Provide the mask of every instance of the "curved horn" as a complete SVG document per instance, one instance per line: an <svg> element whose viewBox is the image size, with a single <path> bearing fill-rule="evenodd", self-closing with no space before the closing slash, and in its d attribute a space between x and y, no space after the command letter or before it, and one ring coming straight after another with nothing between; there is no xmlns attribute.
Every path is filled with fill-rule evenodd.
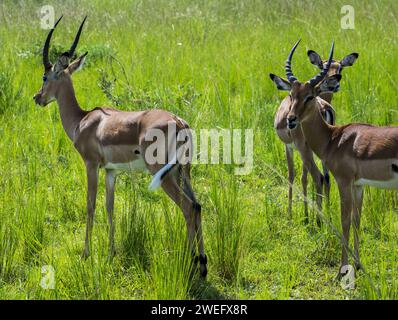
<svg viewBox="0 0 398 320"><path fill-rule="evenodd" d="M301 40L300 38L291 50L285 65L286 75L289 82L292 83L298 79L294 76L294 75L291 69L291 63L292 57L297 47Z"/></svg>
<svg viewBox="0 0 398 320"><path fill-rule="evenodd" d="M87 16L86 16L80 26L73 43L68 53L69 58L72 58L75 50L79 41L80 36L85 22L87 18Z"/></svg>
<svg viewBox="0 0 398 320"><path fill-rule="evenodd" d="M328 72L333 58L334 48L334 40L332 43L331 51L330 51L328 60L326 65L320 73L311 79L309 81L310 85L314 87L318 84L324 79Z"/></svg>
<svg viewBox="0 0 398 320"><path fill-rule="evenodd" d="M61 16L57 21L54 26L50 31L46 39L45 44L43 50L43 64L45 68L45 70L51 69L52 65L50 61L49 60L49 48L52 35L56 27L62 18L64 16Z"/></svg>

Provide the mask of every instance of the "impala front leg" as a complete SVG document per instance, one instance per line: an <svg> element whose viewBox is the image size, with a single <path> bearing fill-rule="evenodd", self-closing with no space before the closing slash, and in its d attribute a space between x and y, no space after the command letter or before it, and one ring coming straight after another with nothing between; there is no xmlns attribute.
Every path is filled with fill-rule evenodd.
<svg viewBox="0 0 398 320"><path fill-rule="evenodd" d="M342 278L340 277L344 274L341 274L342 267L348 265L348 252L349 240L351 221L351 215L353 207L352 181L338 181L338 185L340 194L341 208L341 213L342 235L342 248L341 265L339 271L338 278Z"/></svg>
<svg viewBox="0 0 398 320"><path fill-rule="evenodd" d="M116 173L112 170L107 170L106 173L106 206L108 215L109 227L109 251L108 258L110 259L114 256L115 252L114 241L114 236L115 230L113 222L114 200Z"/></svg>
<svg viewBox="0 0 398 320"><path fill-rule="evenodd" d="M305 224L307 224L309 223L308 204L307 194L308 176L308 171L305 165L303 164L302 170L302 174L301 179L303 191L304 203L305 220Z"/></svg>
<svg viewBox="0 0 398 320"><path fill-rule="evenodd" d="M304 196L305 213L306 217L306 221L308 224L308 210L307 187L307 174L309 170L312 178L315 185L316 191L316 202L318 211L316 215L316 220L319 227L321 226L321 218L320 213L322 209L322 191L323 177L316 164L313 157L313 153L307 144L304 139L297 139L296 143L295 143L303 161L302 184Z"/></svg>
<svg viewBox="0 0 398 320"><path fill-rule="evenodd" d="M89 256L90 252L90 245L93 225L93 221L96 203L97 190L98 180L98 164L86 163L87 177L88 186L87 195L87 216L86 231L85 248L82 256L85 260Z"/></svg>
<svg viewBox="0 0 398 320"><path fill-rule="evenodd" d="M288 179L289 183L288 204L288 212L290 217L292 217L292 211L293 191L293 184L295 175L293 157L293 150L291 146L287 145L286 144L285 149L286 156L288 167Z"/></svg>

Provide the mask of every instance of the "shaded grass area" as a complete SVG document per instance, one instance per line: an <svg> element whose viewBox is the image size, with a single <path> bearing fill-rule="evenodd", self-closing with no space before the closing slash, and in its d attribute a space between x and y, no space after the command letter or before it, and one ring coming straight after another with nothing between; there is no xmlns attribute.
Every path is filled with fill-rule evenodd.
<svg viewBox="0 0 398 320"><path fill-rule="evenodd" d="M82 18L90 14L77 53L89 52L85 68L74 76L76 94L84 110L107 104L125 110L164 108L186 119L193 128L254 128L254 169L248 176L234 176L233 165L195 165L192 172L194 188L202 205L205 246L209 261L209 275L205 282L191 275L184 220L181 213L164 194L147 192L149 177L140 173L124 174L118 178L116 197L116 256L111 264L107 259L108 228L104 203L104 178L101 174L91 258L80 261L85 229L85 197L86 187L84 165L63 130L55 103L44 109L34 106L32 96L41 86L42 70L40 51L47 32L41 29L37 13L42 1L2 1L0 5L0 220L0 298L7 299L230 299L352 299L397 298L397 192L366 189L361 237L361 256L366 272L359 272L355 291L344 291L334 279L338 269L340 254L340 224L338 191L333 182L330 208L323 213L324 223L321 229L315 227L315 211L311 209L311 225L305 226L299 183L296 182L293 217L287 215L287 176L282 142L278 141L273 128L274 113L284 94L278 93L268 76L270 72L283 75L283 65L291 45L299 38L304 39L294 58L294 71L301 80L311 78L317 71L308 61L305 50L312 49L326 56L332 38L336 41L336 59L355 51L361 55L355 65L344 71L341 92L335 95L333 102L339 124L352 121L379 124L397 124L397 84L394 75L398 73L397 36L397 1L352 1L355 12L355 30L340 30L340 10L345 1L281 1L269 3L262 1L152 1L74 1L52 1L57 15L65 15L53 38L52 59L69 47ZM55 271L55 290L44 290L40 285L43 265L52 265ZM300 173L300 163L296 160L296 171Z"/></svg>

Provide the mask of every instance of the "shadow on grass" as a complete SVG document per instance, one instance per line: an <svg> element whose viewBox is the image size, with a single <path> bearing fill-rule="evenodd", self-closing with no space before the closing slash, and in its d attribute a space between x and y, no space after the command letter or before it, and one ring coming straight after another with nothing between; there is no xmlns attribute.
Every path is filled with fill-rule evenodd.
<svg viewBox="0 0 398 320"><path fill-rule="evenodd" d="M191 289L189 293L191 297L191 298L195 299L206 300L224 300L229 298L222 293L207 280L200 277L196 277L191 280L193 281Z"/></svg>

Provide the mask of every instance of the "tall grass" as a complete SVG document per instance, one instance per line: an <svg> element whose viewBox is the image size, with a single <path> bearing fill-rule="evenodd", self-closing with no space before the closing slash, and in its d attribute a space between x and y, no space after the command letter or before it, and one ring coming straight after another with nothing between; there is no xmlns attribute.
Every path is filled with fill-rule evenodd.
<svg viewBox="0 0 398 320"><path fill-rule="evenodd" d="M244 253L248 248L245 247L245 224L246 215L238 191L239 187L234 179L228 177L226 182L221 180L218 184L213 185L210 191L209 198L211 205L212 215L208 222L212 226L210 232L214 240L211 244L212 246L211 259L219 272L224 279L235 280L239 275L240 268Z"/></svg>

